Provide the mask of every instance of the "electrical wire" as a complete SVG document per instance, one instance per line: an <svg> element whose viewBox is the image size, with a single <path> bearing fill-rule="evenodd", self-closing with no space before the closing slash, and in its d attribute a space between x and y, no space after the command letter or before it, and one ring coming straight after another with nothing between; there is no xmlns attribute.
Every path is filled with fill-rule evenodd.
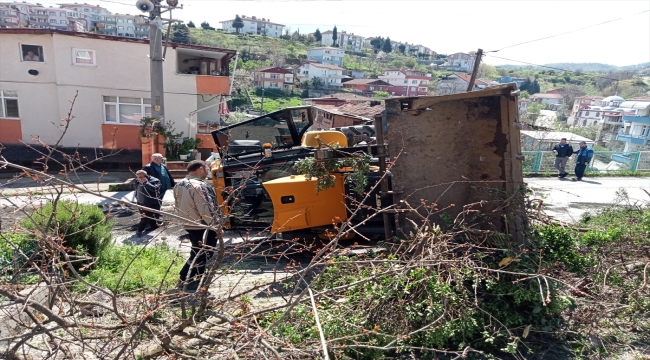
<svg viewBox="0 0 650 360"><path fill-rule="evenodd" d="M576 71L554 67L543 65L517 60L501 57L489 54L486 54L483 56L487 56L504 60L512 61L520 63L539 67L546 68L554 70L567 72L574 73L578 74L578 71ZM611 80L615 81L619 81L622 79L618 79L610 78L605 76L593 75L594 78L599 78Z"/></svg>
<svg viewBox="0 0 650 360"><path fill-rule="evenodd" d="M588 26L573 30L565 32L544 37L511 45L501 48L497 50L487 51L486 53L498 52L505 49L510 48L543 40L548 39L567 34L579 31L598 26L616 21L635 16L645 13L650 12L650 10L645 10L645 11L622 17L605 21L603 22Z"/></svg>

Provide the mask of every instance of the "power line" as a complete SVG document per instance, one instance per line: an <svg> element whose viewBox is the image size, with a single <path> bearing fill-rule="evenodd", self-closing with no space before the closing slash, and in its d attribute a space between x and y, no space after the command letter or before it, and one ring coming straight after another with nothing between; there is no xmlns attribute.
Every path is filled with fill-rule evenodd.
<svg viewBox="0 0 650 360"><path fill-rule="evenodd" d="M514 47L530 43L547 39L579 31L594 27L631 17L645 13L650 12L650 10L645 10L645 11L622 17L605 21L603 22L588 26L573 30L561 33L540 38L511 45L501 48L497 50L489 51L487 53L497 52L505 49Z"/></svg>
<svg viewBox="0 0 650 360"><path fill-rule="evenodd" d="M524 64L540 67L546 68L559 71L563 71L577 74L578 72L576 71L565 69L558 68L544 65L536 64L528 62L501 57L489 54L484 54L484 56L487 56L504 60L512 61ZM594 78L599 78L606 79L619 82L622 79L616 79L605 77L606 76L593 75Z"/></svg>

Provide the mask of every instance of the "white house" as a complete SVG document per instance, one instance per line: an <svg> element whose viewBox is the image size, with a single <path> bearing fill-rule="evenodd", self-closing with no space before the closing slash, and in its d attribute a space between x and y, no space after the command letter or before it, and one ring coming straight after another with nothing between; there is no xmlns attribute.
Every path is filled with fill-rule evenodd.
<svg viewBox="0 0 650 360"><path fill-rule="evenodd" d="M451 70L457 70L467 72L471 72L474 66L475 60L475 56L464 53L455 53L447 56L447 62L445 65Z"/></svg>
<svg viewBox="0 0 650 360"><path fill-rule="evenodd" d="M308 61L300 66L297 77L301 80L313 80L314 78L318 78L323 81L323 85L328 86L341 87L342 85L341 79L344 77L343 73L344 69L334 65L316 63L318 62Z"/></svg>
<svg viewBox="0 0 650 360"><path fill-rule="evenodd" d="M238 31L241 33L264 35L274 37L278 37L282 36L285 26L286 25L271 22L270 19L264 18L259 18L255 16L250 16L242 15L241 18L245 26ZM223 29L229 32L237 32L237 29L232 26L235 19L230 20L221 21L222 29Z"/></svg>
<svg viewBox="0 0 650 360"><path fill-rule="evenodd" d="M141 149L139 134L141 118L149 115L160 99L151 99L149 47L149 40L55 30L54 29L0 29L0 144L33 143L34 136L51 145L61 134L58 125L67 115L71 100L76 97L73 112L74 118L61 146L92 148ZM174 124L175 131L193 137L200 123L220 121L219 105L230 91L229 65L237 51L185 44L170 43L163 66L165 121Z"/></svg>
<svg viewBox="0 0 650 360"><path fill-rule="evenodd" d="M545 105L558 105L563 103L563 95L559 94L538 93L531 96L531 100Z"/></svg>
<svg viewBox="0 0 650 360"><path fill-rule="evenodd" d="M309 49L307 52L307 61L315 61L324 64L337 65L335 66L342 67L343 65L343 58L345 54L344 50L340 48L332 47L326 46L328 47L321 47Z"/></svg>
<svg viewBox="0 0 650 360"><path fill-rule="evenodd" d="M647 146L650 139L650 102L646 101L627 101L620 104L621 109L623 109L623 114L624 128L618 135L616 139L617 140L625 142L625 152L634 151L634 148L638 145Z"/></svg>

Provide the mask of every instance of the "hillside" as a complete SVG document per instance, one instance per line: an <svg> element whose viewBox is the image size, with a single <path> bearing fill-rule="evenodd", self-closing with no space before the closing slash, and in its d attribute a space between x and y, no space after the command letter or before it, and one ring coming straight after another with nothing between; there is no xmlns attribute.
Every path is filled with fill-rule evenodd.
<svg viewBox="0 0 650 360"><path fill-rule="evenodd" d="M606 73L611 72L631 70L637 70L643 68L650 67L650 62L624 66L617 66L599 63L554 63L544 64L545 67L549 67L572 71L593 72ZM540 66L518 65L507 64L505 65L498 65L498 67L509 69L531 68L538 69L543 69L545 68Z"/></svg>

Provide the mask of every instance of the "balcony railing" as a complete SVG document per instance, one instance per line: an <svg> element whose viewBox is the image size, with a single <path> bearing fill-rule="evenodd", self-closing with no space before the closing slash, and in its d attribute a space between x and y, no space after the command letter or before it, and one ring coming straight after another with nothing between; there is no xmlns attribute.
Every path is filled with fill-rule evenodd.
<svg viewBox="0 0 650 360"><path fill-rule="evenodd" d="M627 142L638 145L647 145L648 143L648 138L645 136L636 135L632 135L628 133L619 133L616 138L616 140L620 141Z"/></svg>
<svg viewBox="0 0 650 360"><path fill-rule="evenodd" d="M650 124L650 116L642 116L628 115L624 115L623 117L623 121L628 122L639 123Z"/></svg>

